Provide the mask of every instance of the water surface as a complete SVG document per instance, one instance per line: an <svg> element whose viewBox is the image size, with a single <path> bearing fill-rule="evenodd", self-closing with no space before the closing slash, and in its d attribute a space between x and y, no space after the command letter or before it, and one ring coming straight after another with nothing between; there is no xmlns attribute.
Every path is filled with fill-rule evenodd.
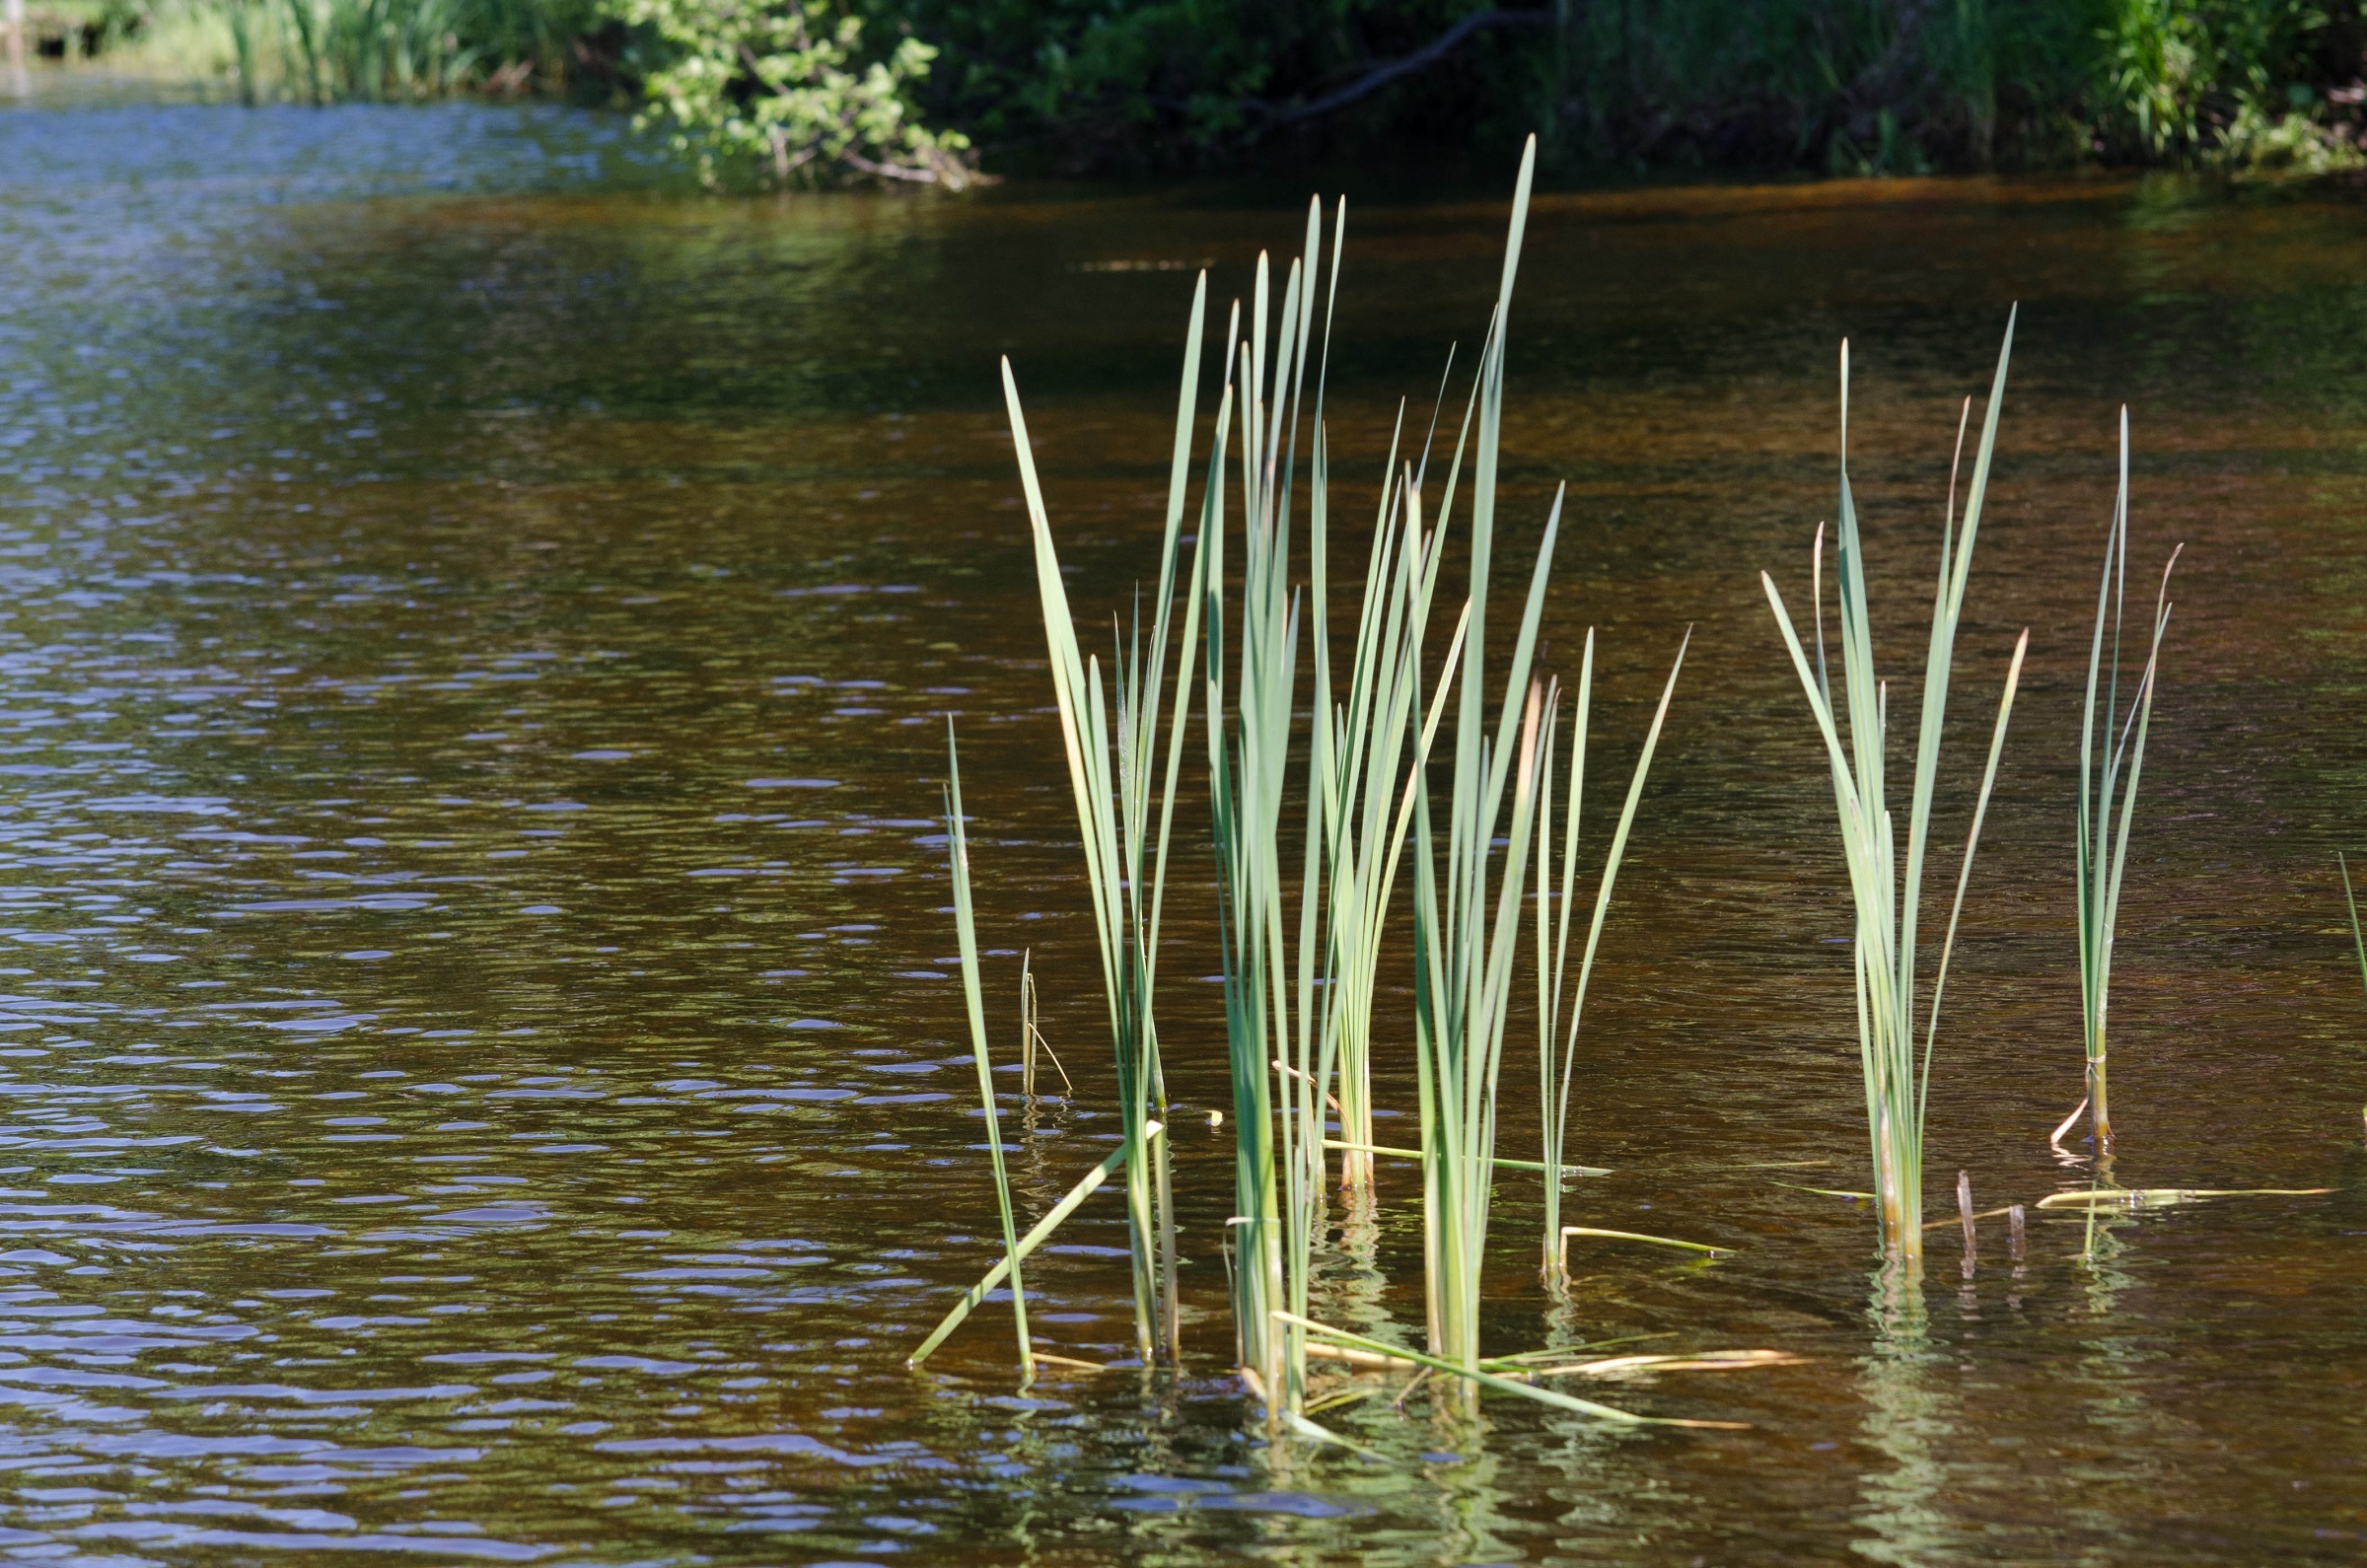
<svg viewBox="0 0 2367 1568"><path fill-rule="evenodd" d="M607 122L535 111L87 107L0 114L0 1096L1 1551L38 1563L240 1562L375 1550L456 1562L1582 1562L2356 1561L2367 1527L2366 1011L2331 855L2367 839L2360 504L2367 499L2367 217L2354 194L2100 180L1880 183L1550 196L1539 202L1514 323L1507 557L1532 547L1553 482L1572 485L1545 658L1567 673L1586 626L1602 637L1601 778L1621 776L1683 628L1696 636L1606 944L1584 1044L1575 1153L1616 1172L1572 1193L1572 1219L1733 1246L1726 1262L1591 1251L1559 1306L1535 1281L1537 1194L1511 1179L1498 1196L1490 1345L1777 1346L1801 1365L1614 1390L1633 1409L1752 1423L1747 1432L1631 1434L1493 1401L1480 1428L1369 1402L1328 1418L1384 1459L1262 1444L1233 1379L1217 1237L1229 1203L1229 1143L1203 1121L1225 1094L1203 811L1187 791L1165 1004L1191 1281L1185 1376L1014 1379L1006 1319L988 1310L918 1376L901 1359L994 1246L942 870L943 714L961 723L998 1048L1011 1052L1020 953L1030 952L1075 1096L1006 1114L1027 1203L1040 1210L1113 1141L1094 961L994 356L1018 365L1080 611L1099 625L1148 570L1191 270L1228 300L1303 221L1291 198L1236 189L713 200L677 189ZM1962 842L1968 783L2015 632L2034 647L1940 1039L1929 1136L1934 1204L1966 1168L1983 1208L2088 1182L2045 1139L2080 1092L2069 863L2079 691L2121 402L2134 421L2137 566L2187 542L2122 919L2114 1045L2121 1181L2333 1192L2153 1211L2102 1229L2046 1215L2018 1261L1991 1231L1970 1275L1938 1245L1919 1323L1877 1310L1868 1213L1792 1187L1864 1185L1843 883L1821 761L1755 580L1766 565L1797 595L1833 487L1835 347L1854 339L1853 431L1891 671L1911 671L1960 397L1982 388L2010 303L2022 311L1998 474L1964 636L1943 841ZM1364 516L1400 394L1426 407L1448 345L1484 324L1504 212L1486 195L1353 206L1331 384L1343 509ZM1099 1198L1029 1275L1048 1344L1106 1362L1130 1346L1120 1215ZM1413 1171L1385 1162L1375 1289L1341 1270L1340 1315L1419 1329ZM1412 1141L1402 992L1384 999L1392 1125Z"/></svg>

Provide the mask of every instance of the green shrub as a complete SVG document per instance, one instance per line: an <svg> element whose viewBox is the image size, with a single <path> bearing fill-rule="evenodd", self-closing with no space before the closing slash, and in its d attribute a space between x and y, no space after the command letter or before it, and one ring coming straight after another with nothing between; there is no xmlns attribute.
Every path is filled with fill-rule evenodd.
<svg viewBox="0 0 2367 1568"><path fill-rule="evenodd" d="M866 19L825 0L605 0L605 13L634 30L623 60L643 99L638 123L661 127L712 184L744 174L778 182L819 182L855 176L959 185L968 182L967 136L927 128L912 111L905 93L927 75L936 49L905 33L886 52L865 50Z"/></svg>

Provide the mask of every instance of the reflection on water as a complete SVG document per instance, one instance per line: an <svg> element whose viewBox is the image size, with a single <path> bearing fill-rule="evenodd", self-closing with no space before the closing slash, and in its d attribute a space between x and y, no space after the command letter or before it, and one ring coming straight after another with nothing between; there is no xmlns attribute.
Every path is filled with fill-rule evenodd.
<svg viewBox="0 0 2367 1568"><path fill-rule="evenodd" d="M1858 1517L1866 1534L1852 1544L1857 1551L1879 1562L1911 1564L1948 1559L1963 1543L1945 1505L1952 1488L1945 1456L1958 1449L1951 1399L1934 1377L1945 1356L1932 1342L1920 1269L1886 1263L1876 1274L1867 1308L1873 1342L1860 1363L1863 1442L1880 1457L1883 1467L1867 1471L1861 1483L1863 1507Z"/></svg>
<svg viewBox="0 0 2367 1568"><path fill-rule="evenodd" d="M1023 949L1076 1091L1006 1120L1024 1203L1040 1213L1114 1142L1093 962L992 361L1020 363L1080 606L1118 607L1158 525L1174 332L1201 257L1235 290L1259 244L1290 245L1304 198L1229 190L716 201L669 189L607 123L537 109L33 108L0 113L0 1551L35 1562L245 1560L261 1551L400 1551L438 1561L1564 1561L2354 1560L2367 1530L2359 1136L2367 1064L2330 851L2367 818L2362 544L2367 321L2356 196L2142 183L1906 183L1553 196L1539 203L1514 346L1506 494L1517 519L1573 485L1547 663L1603 627L1603 745L1627 745L1679 627L1701 627L1603 951L1579 1083L1569 1222L1682 1234L1737 1249L1714 1265L1601 1250L1556 1300L1536 1279L1537 1192L1506 1181L1489 1345L1781 1346L1805 1365L1607 1389L1637 1410L1753 1422L1746 1433L1616 1432L1491 1400L1476 1424L1366 1397L1323 1419L1373 1454L1253 1442L1226 1371L1224 1074L1206 889L1179 890L1167 1015L1187 1257L1186 1380L1056 1374L1018 1391L1002 1333L973 1325L913 1376L901 1357L993 1253L934 820L942 713L962 718L997 1048L1014 1063ZM2119 1180L2338 1190L2100 1217L2034 1211L2024 1257L1986 1221L1978 1264L1869 1302L1871 1217L1799 1187L1863 1184L1841 882L1811 751L1751 573L1794 554L1830 504L1833 342L1855 338L1860 492L1891 604L1915 602L1955 415L2013 298L2025 322L1961 676L1987 683L2024 623L2035 640L1935 1066L1930 1158L1997 1204L2087 1184L2044 1146L2080 1082L2068 852L2087 576L2109 505L2114 409L2133 404L2139 538L2188 544L2121 923ZM1481 324L1502 214L1486 199L1352 209L1332 393L1346 489L1378 473L1396 401ZM1344 1217L1325 1310L1381 1336L1420 1331L1413 1168L1384 1159L1377 1209ZM1028 1275L1050 1347L1092 1361L1126 1353L1122 1219L1094 1200ZM1403 1063L1381 1096L1411 1142Z"/></svg>

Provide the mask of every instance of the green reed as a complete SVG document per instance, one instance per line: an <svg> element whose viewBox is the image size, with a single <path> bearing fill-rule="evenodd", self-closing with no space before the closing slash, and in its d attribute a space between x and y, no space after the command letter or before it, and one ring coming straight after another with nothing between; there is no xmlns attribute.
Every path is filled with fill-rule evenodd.
<svg viewBox="0 0 2367 1568"><path fill-rule="evenodd" d="M2367 986L2367 936L2363 936L2350 879L2348 878L2346 860L2338 851L2337 860L2344 887L2347 910L2354 939L2354 947L2361 969L2363 986Z"/></svg>
<svg viewBox="0 0 2367 1568"><path fill-rule="evenodd" d="M1540 733L1544 693L1530 674L1564 497L1558 491L1544 526L1496 712L1492 744L1487 737L1486 616L1497 504L1506 339L1534 174L1535 142L1530 143L1518 177L1497 298L1476 378L1468 604L1444 845L1439 844L1429 769L1415 769L1415 1048L1423 1151L1426 1318L1431 1353L1471 1374L1479 1363L1478 1299L1493 1176L1500 1068L1510 1004L1520 906L1544 765ZM1494 844L1502 829L1508 841L1491 890ZM1504 818L1507 786L1512 790L1510 821Z"/></svg>
<svg viewBox="0 0 2367 1568"><path fill-rule="evenodd" d="M2363 935L2352 887L2347 871L2346 859L2337 851L2337 860L2344 887L2347 910L2354 941L2354 949L2361 970L2363 986L2367 986L2367 935ZM2362 1107L2362 1120L2367 1122L2367 1107Z"/></svg>
<svg viewBox="0 0 2367 1568"><path fill-rule="evenodd" d="M1129 639L1112 651L1112 689L1106 689L1100 659L1082 657L1013 372L1005 359L1003 381L1033 535L1040 596L1067 766L1086 860L1118 1084L1138 1349L1146 1365L1161 1346L1172 1364L1182 1356L1173 1185L1167 1147L1147 1130L1167 1118L1167 1095L1154 1008L1160 924L1208 548L1196 548L1179 635L1174 626L1191 439L1195 423L1206 279L1197 284L1186 338L1163 538L1147 647L1138 602ZM1159 743L1170 653L1180 661L1162 766Z"/></svg>
<svg viewBox="0 0 2367 1568"><path fill-rule="evenodd" d="M216 12L229 35L242 99L250 104L274 95L313 104L421 99L478 87L517 90L539 68L555 80L564 71L565 41L581 31L590 14L578 0L199 0L194 10Z"/></svg>
<svg viewBox="0 0 2367 1568"><path fill-rule="evenodd" d="M1326 1218L1327 1149L1341 1150L1343 1185L1369 1188L1371 1143L1371 1027L1384 930L1407 837L1418 827L1417 1030L1433 1347L1457 1370L1478 1374L1476 1308L1488 1182L1495 1159L1495 1094L1540 780L1542 688L1530 677L1561 500L1547 522L1492 744L1482 739L1488 705L1471 669L1483 630L1503 401L1503 332L1534 173L1535 144L1524 154L1499 300L1434 525L1424 515L1426 463L1402 454L1402 412L1384 471L1360 604L1343 665L1334 669L1329 622L1330 443L1323 412L1324 364L1340 264L1344 204L1332 226L1327 286L1323 206L1310 203L1304 249L1277 290L1271 258L1260 254L1247 314L1237 301L1225 332L1222 395L1202 478L1181 664L1150 876L1144 876L1156 721L1186 491L1206 279L1195 292L1171 475L1167 534L1147 662L1139 629L1120 659L1114 718L1105 706L1098 663L1080 657L1010 369L1005 383L1028 501L1064 737L1103 937L1105 975L1128 1114L1155 1130L1166 1111L1148 992L1193 638L1206 640L1202 679L1235 1144L1235 1213L1227 1227L1239 1368L1265 1407L1268 1430L1323 1434L1304 1420L1310 1299ZM1423 712L1423 654L1450 517L1467 454L1474 458L1472 588ZM1463 704L1446 845L1437 847L1425 769L1461 671ZM1172 1214L1162 1168L1155 1198L1129 1201L1139 1238L1146 1213ZM1306 585L1293 578L1303 441ZM1239 562L1228 569L1227 490L1239 484ZM1508 788L1516 847L1492 865ZM1608 865L1614 875L1640 789L1640 770ZM1150 1299L1148 1258L1135 1248L1138 1307ZM1302 749L1296 714L1311 697L1312 725ZM1341 1137L1326 1137L1327 1109L1339 1113ZM1523 731L1516 780L1511 730ZM1173 1313L1172 1251L1163 1296Z"/></svg>
<svg viewBox="0 0 2367 1568"><path fill-rule="evenodd" d="M1027 1321L1025 1294L1020 1268L1021 1250L1000 1132L998 1111L987 1043L956 742L951 714L947 719L949 768L944 807L947 825L959 954L971 1045L979 1085L990 1164L995 1183L1023 1377L1034 1378L1035 1357Z"/></svg>
<svg viewBox="0 0 2367 1568"><path fill-rule="evenodd" d="M1595 637L1591 627L1585 639L1571 728L1558 891L1554 884L1554 821L1553 761L1560 716L1559 681L1548 681L1545 700L1536 871L1536 922L1540 1073L1544 1209L1542 1273L1552 1283L1566 1278L1567 1237L1561 1219L1565 1150L1576 1048L1588 988L1615 882L1690 637L1688 627L1652 719L1598 880L1593 910L1574 985L1567 980L1594 665ZM1569 1006L1566 1038L1555 1061L1565 988Z"/></svg>
<svg viewBox="0 0 2367 1568"><path fill-rule="evenodd" d="M1236 1115L1236 1307L1240 1359L1266 1398L1269 1422L1287 1424L1302 1413L1306 1339L1289 1315L1305 1316L1325 1208L1326 1148L1341 1148L1343 1184L1370 1185L1370 1024L1384 919L1408 823L1394 813L1418 700L1419 650L1438 571L1437 537L1424 535L1411 467L1399 477L1394 440L1345 681L1335 684L1328 624L1329 458L1315 331L1323 258L1323 209L1312 202L1302 256L1292 264L1276 308L1268 257L1259 256L1247 339L1237 310L1228 331L1226 419L1210 463L1210 492L1221 491L1228 433L1236 424L1240 441L1243 554L1238 607L1225 606L1223 500L1207 502L1207 706L1212 814L1218 852L1228 1043ZM1290 788L1302 615L1311 622L1313 715L1302 795ZM1309 431L1308 550L1312 590L1303 597L1291 584L1291 523L1302 429ZM1296 830L1301 859L1297 913L1289 915L1283 845ZM1336 291L1345 204L1333 223L1329 277ZM1342 1137L1325 1137L1327 1107L1339 1112Z"/></svg>
<svg viewBox="0 0 2367 1568"><path fill-rule="evenodd" d="M1310 785L1310 841L1322 844L1325 879L1324 993L1315 1083L1335 1083L1341 1187L1369 1195L1373 1181L1372 1020L1385 926L1409 823L1399 803L1420 701L1421 654L1442 559L1443 530L1424 532L1419 499L1424 468L1399 458L1402 416L1390 448L1344 688L1334 688L1327 615L1328 597L1328 452L1318 401L1310 515L1316 715Z"/></svg>
<svg viewBox="0 0 2367 1568"><path fill-rule="evenodd" d="M1934 794L1956 639L1992 460L2012 342L2010 316L1991 387L1961 529L1956 520L1953 465L1923 680L1903 876L1886 787L1887 685L1876 675L1864 553L1847 470L1848 352L1844 341L1840 363L1841 432L1837 565L1845 741L1827 669L1822 603L1822 528L1813 558L1817 655L1813 666L1770 575L1760 572L1762 586L1827 750L1855 911L1854 962L1862 1072L1884 1250L1903 1264L1918 1265L1922 1256L1921 1163L1929 1069L1949 960L2027 646L2027 628L2017 643L2004 686L1935 978L1919 1063L1915 1046L1916 938ZM1961 462L1966 421L1960 421L1957 462Z"/></svg>
<svg viewBox="0 0 2367 1568"><path fill-rule="evenodd" d="M2129 496L2127 409L2120 411L2118 482L2107 541L2087 681L2080 756L2081 788L2077 823L2077 888L2086 1089L2097 1154L2109 1154L2114 1140L2109 1111L2107 1016L2117 913L2129 835L2155 693L2159 654L2171 613L2166 587L2184 544L2172 550L2157 595L2149 651L2127 713L2118 712ZM2098 710L2099 676L2104 670L2107 608L2112 622L2112 652L2102 714ZM2096 741L2100 732L2108 751L2100 772L2095 766Z"/></svg>
<svg viewBox="0 0 2367 1568"><path fill-rule="evenodd" d="M1290 588L1289 509L1314 303L1321 210L1312 205L1306 254L1290 268L1268 364L1271 300L1267 257L1259 255L1249 337L1241 337L1238 304L1227 336L1225 408L1210 463L1203 541L1207 651L1205 700L1212 823L1217 854L1225 1011L1236 1140L1235 1304L1238 1360L1265 1401L1269 1427L1304 1404L1304 1335L1294 1327L1277 1331L1276 1312L1303 1309L1313 1240L1307 1175L1308 1140L1321 1161L1324 1105L1291 1013L1282 845L1300 630L1298 595ZM1229 429L1236 419L1240 434L1243 532L1237 666L1228 650L1224 567L1223 465ZM1315 883L1302 879L1301 953L1309 952ZM1237 692L1227 701L1228 672L1237 669ZM1301 1078L1287 1078L1295 1055Z"/></svg>

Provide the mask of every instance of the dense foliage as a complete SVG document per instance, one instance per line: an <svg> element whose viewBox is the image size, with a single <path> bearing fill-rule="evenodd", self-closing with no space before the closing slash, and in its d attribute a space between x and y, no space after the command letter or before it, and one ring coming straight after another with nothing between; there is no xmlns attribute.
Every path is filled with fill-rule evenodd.
<svg viewBox="0 0 2367 1568"><path fill-rule="evenodd" d="M1572 166L1802 168L1858 173L2219 158L2327 167L2358 162L2357 88L2364 38L2358 0L1556 0L1544 6L1484 6L1470 0L866 0L873 60L918 60L915 38L937 50L933 70L902 69L896 85L923 122L968 134L992 168L1092 171L1225 167L1278 151L1342 158L1374 150L1454 154L1541 126L1552 161ZM745 25L745 0L607 0L626 8L665 3L673 14L672 47L695 50ZM721 103L752 104L771 87L749 67L722 85L710 121L677 118L686 135L744 139ZM769 0L774 14L820 12L824 0Z"/></svg>
<svg viewBox="0 0 2367 1568"><path fill-rule="evenodd" d="M662 124L711 180L730 163L753 167L775 180L853 174L958 184L965 182L967 138L957 131L931 131L911 111L909 96L926 76L936 50L905 33L884 48L865 48L865 20L824 0L606 0L608 13L633 30L625 57L644 99L643 121Z"/></svg>
<svg viewBox="0 0 2367 1568"><path fill-rule="evenodd" d="M2246 118L2256 139L2296 111L2321 128L2347 116L2325 93L2354 85L2363 45L2358 5L2291 0L1560 0L1544 7L1492 9L1465 0L907 0L909 22L947 56L926 101L933 116L969 127L993 157L1088 168L1225 164L1281 138L1338 155L1378 142L1453 149L1540 126L1560 163L1895 170L2057 164L2088 158L2176 159L2212 151ZM1351 97L1379 68L1414 57L1475 17L1483 17L1432 62Z"/></svg>
<svg viewBox="0 0 2367 1568"><path fill-rule="evenodd" d="M851 177L960 181L976 161L989 170L1096 173L1225 168L1274 157L1450 157L1540 129L1548 163L1565 168L1751 168L1881 173L2116 162L2222 162L2336 168L2358 165L2364 0L1530 0L1489 6L1482 0L63 0L91 11L90 38L126 39L177 16L208 18L248 91L316 100L530 86L629 103L719 180L804 181Z"/></svg>

